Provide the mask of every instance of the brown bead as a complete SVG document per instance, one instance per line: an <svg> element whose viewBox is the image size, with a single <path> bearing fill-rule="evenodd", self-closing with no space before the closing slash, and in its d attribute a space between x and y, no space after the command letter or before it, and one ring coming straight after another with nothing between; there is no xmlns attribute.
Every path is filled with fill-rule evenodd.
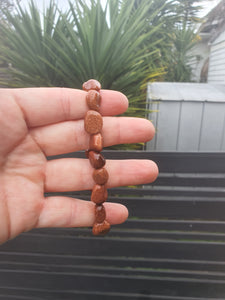
<svg viewBox="0 0 225 300"><path fill-rule="evenodd" d="M105 164L105 159L102 154L99 153L94 151L89 151L89 156L88 154L89 160L93 168L98 169L102 168Z"/></svg>
<svg viewBox="0 0 225 300"><path fill-rule="evenodd" d="M86 132L92 135L93 134L101 133L99 132L102 130L103 122L102 116L97 112L93 110L89 110L86 114L85 116L84 125Z"/></svg>
<svg viewBox="0 0 225 300"><path fill-rule="evenodd" d="M108 174L107 170L104 168L100 168L102 169L95 169L93 173L93 178L96 183L100 185L101 185L105 184L108 180L109 175Z"/></svg>
<svg viewBox="0 0 225 300"><path fill-rule="evenodd" d="M99 91L101 89L101 85L98 81L94 79L91 79L86 82L84 82L82 87L84 91L85 89L85 91L94 90Z"/></svg>
<svg viewBox="0 0 225 300"><path fill-rule="evenodd" d="M89 108L89 109L94 110L99 112L100 108L101 101L101 97L98 91L94 90L90 90L89 92L88 90L88 93L86 97L86 101Z"/></svg>
<svg viewBox="0 0 225 300"><path fill-rule="evenodd" d="M89 150L85 150L85 154L86 158L89 158Z"/></svg>
<svg viewBox="0 0 225 300"><path fill-rule="evenodd" d="M90 136L89 149L94 151L101 152L103 148L103 138L101 134L99 132L98 134L92 135Z"/></svg>
<svg viewBox="0 0 225 300"><path fill-rule="evenodd" d="M92 231L94 235L104 235L109 232L110 228L110 224L105 220L101 223L95 223L93 227Z"/></svg>
<svg viewBox="0 0 225 300"><path fill-rule="evenodd" d="M100 223L104 222L105 218L106 218L106 214L105 207L102 205L96 205L95 208L95 221L96 223Z"/></svg>
<svg viewBox="0 0 225 300"><path fill-rule="evenodd" d="M107 199L108 197L108 193L105 185L100 185L96 184L96 186L95 184L92 190L91 199L92 203L93 202L96 204L100 204L104 203Z"/></svg>

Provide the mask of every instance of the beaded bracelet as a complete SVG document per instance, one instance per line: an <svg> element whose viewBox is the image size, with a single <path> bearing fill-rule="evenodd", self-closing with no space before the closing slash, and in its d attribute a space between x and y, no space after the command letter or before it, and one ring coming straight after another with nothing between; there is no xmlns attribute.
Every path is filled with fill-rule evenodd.
<svg viewBox="0 0 225 300"><path fill-rule="evenodd" d="M94 180L95 184L92 190L91 197L91 201L95 202L95 220L92 231L94 235L103 235L107 233L110 229L110 224L105 220L106 216L105 208L103 204L107 199L108 195L106 185L109 176L107 171L104 167L105 163L105 160L101 152L103 148L103 138L101 133L103 125L103 119L99 111L100 111L101 97L100 93L101 85L97 80L91 79L86 82L82 85L83 90L87 92L86 98L86 102L89 109L85 115L84 126L86 132L90 134L89 147L86 153L87 158L89 158L90 163L94 170L92 175Z"/></svg>

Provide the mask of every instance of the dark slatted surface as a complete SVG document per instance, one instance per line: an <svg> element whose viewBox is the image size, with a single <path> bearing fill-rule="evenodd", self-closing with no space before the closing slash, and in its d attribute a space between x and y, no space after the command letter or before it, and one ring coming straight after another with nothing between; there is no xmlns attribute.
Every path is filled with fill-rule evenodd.
<svg viewBox="0 0 225 300"><path fill-rule="evenodd" d="M6 243L0 247L0 299L82 299L161 299L186 300L225 299L225 153L174 153L120 152L106 151L105 155L107 159L128 159L133 158L152 159L159 164L160 176L153 185L117 188L111 189L109 195L110 201L126 204L130 212L129 220L122 225L114 226L109 234L105 237L92 237L90 228L70 229L46 229L34 230ZM90 192L70 193L64 194L89 200ZM83 153L76 153L76 157L83 157ZM74 157L74 153L67 156Z"/></svg>

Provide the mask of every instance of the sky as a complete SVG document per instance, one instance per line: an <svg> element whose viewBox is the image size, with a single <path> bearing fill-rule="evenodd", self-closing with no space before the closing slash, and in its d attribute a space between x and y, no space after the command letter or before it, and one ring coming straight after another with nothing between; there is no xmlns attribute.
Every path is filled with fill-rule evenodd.
<svg viewBox="0 0 225 300"><path fill-rule="evenodd" d="M206 0L202 2L202 6L204 7L202 11L200 12L199 17L203 17L204 16L214 7L221 1L219 0ZM46 6L48 4L50 0L35 0L35 1L40 9L41 11L43 8L43 2ZM63 9L68 7L67 3L69 2L65 0L57 0L59 7ZM29 3L29 0L21 0L20 4L27 6L27 3ZM107 2L105 1L107 0L102 0L103 3Z"/></svg>
<svg viewBox="0 0 225 300"><path fill-rule="evenodd" d="M208 1L203 1L202 6L204 7L202 11L201 13L200 11L200 17L203 17L204 16L217 5L220 1L221 0L206 0Z"/></svg>

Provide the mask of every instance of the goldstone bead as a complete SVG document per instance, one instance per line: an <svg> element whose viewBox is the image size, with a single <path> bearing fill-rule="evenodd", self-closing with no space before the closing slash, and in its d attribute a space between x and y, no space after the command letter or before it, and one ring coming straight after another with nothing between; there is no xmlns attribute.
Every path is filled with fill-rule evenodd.
<svg viewBox="0 0 225 300"><path fill-rule="evenodd" d="M101 132L103 125L103 120L101 115L97 112L93 110L88 110L85 116L84 125L86 132L92 135L92 134L96 134Z"/></svg>
<svg viewBox="0 0 225 300"><path fill-rule="evenodd" d="M92 203L93 202L96 204L100 204L104 203L107 199L108 198L108 194L107 189L105 185L101 185L97 184L95 185L94 186L92 190L91 199Z"/></svg>
<svg viewBox="0 0 225 300"><path fill-rule="evenodd" d="M100 108L101 101L101 97L98 91L94 90L89 90L91 91L88 91L86 98L87 106L88 104L89 109L94 110L99 112Z"/></svg>
<svg viewBox="0 0 225 300"><path fill-rule="evenodd" d="M104 185L108 180L109 175L108 174L107 170L104 168L100 168L102 169L95 169L93 173L93 178L95 182L96 183L100 185Z"/></svg>
<svg viewBox="0 0 225 300"><path fill-rule="evenodd" d="M90 136L89 149L97 152L101 152L103 148L103 138L101 134L99 133L97 134L95 134Z"/></svg>
<svg viewBox="0 0 225 300"><path fill-rule="evenodd" d="M102 168L105 164L105 159L102 154L99 153L94 151L89 151L88 158L89 156L89 160L93 168L98 169Z"/></svg>
<svg viewBox="0 0 225 300"><path fill-rule="evenodd" d="M104 235L109 232L110 228L110 224L105 220L101 223L94 223L94 225L92 231L94 235Z"/></svg>
<svg viewBox="0 0 225 300"><path fill-rule="evenodd" d="M88 91L90 90L94 90L99 91L101 89L101 85L98 81L94 79L91 79L86 82L84 82L83 87L82 85L83 90Z"/></svg>
<svg viewBox="0 0 225 300"><path fill-rule="evenodd" d="M95 221L96 223L100 223L104 222L105 218L106 218L106 214L105 207L102 205L96 205L95 208Z"/></svg>

